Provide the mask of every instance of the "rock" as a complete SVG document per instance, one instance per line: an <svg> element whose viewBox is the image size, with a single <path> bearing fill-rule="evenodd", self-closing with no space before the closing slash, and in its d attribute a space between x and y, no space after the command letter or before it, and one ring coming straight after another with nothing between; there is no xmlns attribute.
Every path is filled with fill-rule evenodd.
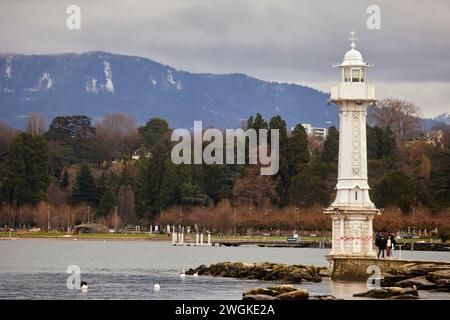
<svg viewBox="0 0 450 320"><path fill-rule="evenodd" d="M276 296L280 294L278 291L273 290L266 288L255 288L243 293L243 295L244 297L250 295L263 295Z"/></svg>
<svg viewBox="0 0 450 320"><path fill-rule="evenodd" d="M381 281L381 285L384 287L388 287L393 286L398 282L406 279L410 279L411 277L411 275L407 275L389 274L383 274L383 278Z"/></svg>
<svg viewBox="0 0 450 320"><path fill-rule="evenodd" d="M302 273L294 272L292 273L288 273L283 275L281 280L289 282L297 283L301 283L304 278L304 276Z"/></svg>
<svg viewBox="0 0 450 320"><path fill-rule="evenodd" d="M447 270L447 272L450 272L450 265L438 264L432 263L422 264L410 263L402 266L397 270L396 274L403 275L409 275L412 277L426 276L426 275L439 271L443 271Z"/></svg>
<svg viewBox="0 0 450 320"><path fill-rule="evenodd" d="M393 296L386 299L391 300L415 300L419 299L419 297L415 295L409 294L405 294L403 295Z"/></svg>
<svg viewBox="0 0 450 320"><path fill-rule="evenodd" d="M254 279L270 281L275 281L280 280L293 283L299 283L303 281L309 281L320 282L322 278L319 274L320 269L314 266L294 265L281 264L265 262L250 264L251 263L233 262L220 262L207 267L203 265L195 269L190 269L186 272L189 276L196 272L200 275L206 275L226 277L248 279Z"/></svg>
<svg viewBox="0 0 450 320"><path fill-rule="evenodd" d="M412 278L404 280L398 281L395 285L399 287L410 287L415 286L420 290L428 290L432 289L436 287L435 283L429 281L425 276L421 276L421 277Z"/></svg>
<svg viewBox="0 0 450 320"><path fill-rule="evenodd" d="M442 269L440 270L431 272L427 277L430 281L437 282L438 280L445 279L450 279L450 269Z"/></svg>
<svg viewBox="0 0 450 320"><path fill-rule="evenodd" d="M313 295L315 296L311 296L310 295L309 300L341 300L343 299L339 299L332 295Z"/></svg>
<svg viewBox="0 0 450 320"><path fill-rule="evenodd" d="M195 270L191 268L184 273L187 275L193 275L195 272Z"/></svg>
<svg viewBox="0 0 450 320"><path fill-rule="evenodd" d="M286 284L288 285L280 285L268 287L267 289L275 291L279 293L280 294L290 292L297 290L293 285Z"/></svg>
<svg viewBox="0 0 450 320"><path fill-rule="evenodd" d="M278 300L304 300L308 299L309 295L308 291L304 289L297 289L294 291L288 292L277 295L276 298Z"/></svg>
<svg viewBox="0 0 450 320"><path fill-rule="evenodd" d="M450 279L440 279L436 281L436 286L435 290L440 291L446 292L450 292Z"/></svg>
<svg viewBox="0 0 450 320"><path fill-rule="evenodd" d="M416 286L411 286L413 287L405 288L404 289L404 294L410 294L415 296L419 296L418 290Z"/></svg>
<svg viewBox="0 0 450 320"><path fill-rule="evenodd" d="M253 295L247 295L243 296L243 300L273 300L276 298L273 296L261 294L255 294Z"/></svg>
<svg viewBox="0 0 450 320"><path fill-rule="evenodd" d="M330 269L327 267L319 267L318 270L318 275L322 277L330 277L331 275Z"/></svg>
<svg viewBox="0 0 450 320"><path fill-rule="evenodd" d="M366 297L382 299L386 299L395 297L400 296L413 296L417 297L418 293L417 288L413 287L412 288L392 287L386 287L384 288L377 288L370 290L366 292L354 294L353 296L356 297ZM405 297L406 300L409 297ZM395 298L398 299L402 299L400 298Z"/></svg>

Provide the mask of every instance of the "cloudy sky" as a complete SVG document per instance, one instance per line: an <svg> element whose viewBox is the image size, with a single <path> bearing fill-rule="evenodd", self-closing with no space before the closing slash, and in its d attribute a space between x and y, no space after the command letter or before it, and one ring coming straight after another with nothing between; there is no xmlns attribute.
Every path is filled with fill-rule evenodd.
<svg viewBox="0 0 450 320"><path fill-rule="evenodd" d="M70 0L0 0L0 53L55 53L100 50L146 57L182 70L194 72L227 73L238 72L266 80L304 84L325 91L339 79L338 71L332 68L333 62L339 62L349 48L348 33L354 28L358 34L357 48L361 51L366 61L375 65L369 72L367 79L376 85L378 98L398 97L415 103L422 108L424 117L450 111L450 0L425 1L421 0L339 0L151 0ZM81 8L81 30L66 29L66 8L73 3ZM381 30L368 30L366 22L369 16L366 12L368 5L378 5L381 10Z"/></svg>

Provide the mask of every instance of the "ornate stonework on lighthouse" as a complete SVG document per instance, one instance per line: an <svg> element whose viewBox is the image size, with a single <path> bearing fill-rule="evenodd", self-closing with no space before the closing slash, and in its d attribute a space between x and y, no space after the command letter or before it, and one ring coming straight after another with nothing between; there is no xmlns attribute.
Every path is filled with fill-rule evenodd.
<svg viewBox="0 0 450 320"><path fill-rule="evenodd" d="M336 197L334 201L324 212L330 215L332 220L332 250L329 256L349 256L376 257L373 247L373 229L372 224L374 216L380 213L370 199L367 171L366 120L366 109L368 105L376 101L374 87L366 83L365 71L370 65L364 62L360 52L355 49L355 32L351 32L351 49L345 54L343 62L337 65L341 69L342 75L341 83L331 89L330 102L334 102L339 108L340 117L339 134L339 153L338 180L336 188Z"/></svg>

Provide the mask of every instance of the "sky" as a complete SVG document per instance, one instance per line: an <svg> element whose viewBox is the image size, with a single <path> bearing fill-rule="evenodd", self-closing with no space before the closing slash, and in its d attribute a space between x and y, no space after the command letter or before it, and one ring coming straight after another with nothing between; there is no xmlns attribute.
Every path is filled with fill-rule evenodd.
<svg viewBox="0 0 450 320"><path fill-rule="evenodd" d="M145 57L189 72L226 73L243 73L264 80L303 84L326 92L340 80L339 71L331 66L341 61L346 51L350 49L349 32L354 29L357 33L357 48L367 62L375 64L366 75L367 81L375 85L378 98L397 97L414 103L422 109L422 116L431 117L450 110L450 0L425 1L421 0L222 0L69 0L0 0L0 53L40 54L99 50ZM78 5L81 10L81 30L69 30L66 26L67 15L66 10L69 5ZM366 22L371 15L366 12L370 4L380 7L380 29L369 30Z"/></svg>

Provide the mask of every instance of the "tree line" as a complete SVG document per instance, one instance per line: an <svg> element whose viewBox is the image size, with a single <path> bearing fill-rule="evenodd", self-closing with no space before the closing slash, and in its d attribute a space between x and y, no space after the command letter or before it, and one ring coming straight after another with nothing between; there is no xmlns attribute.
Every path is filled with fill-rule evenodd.
<svg viewBox="0 0 450 320"><path fill-rule="evenodd" d="M175 142L170 140L172 129L164 118L152 118L144 126L137 126L133 117L118 113L104 116L95 126L89 117L81 115L55 117L45 132L41 123L37 129L35 118L25 132L19 132L3 124L0 125L0 223L11 225L23 207L36 208L42 203L48 203L56 208L88 206L94 218L105 223L110 223L112 215L118 214L122 225L141 223L146 224L164 219L176 224L193 212L198 212L196 223L201 223L204 212L220 211L216 223L220 224L252 212L268 225L278 225L274 212L305 212L329 205L335 194L339 141L339 130L332 125L325 140L307 135L302 125L298 124L293 128L287 128L285 120L278 115L266 120L260 113L252 116L241 125L245 129L278 129L280 134L280 164L278 173L273 176L260 176L259 165L239 165L173 164L169 155ZM442 144L434 144L420 137L419 114L412 104L389 98L368 110L367 141L369 183L372 187L371 196L378 207L398 207L405 215L421 207L433 212L447 212L450 205L450 151L449 127L443 125L438 128L443 135ZM84 220L79 216L70 223L79 223ZM30 217L26 222L32 225L38 221ZM257 225L258 221L249 219L248 223ZM317 218L316 224L322 224L324 220Z"/></svg>

